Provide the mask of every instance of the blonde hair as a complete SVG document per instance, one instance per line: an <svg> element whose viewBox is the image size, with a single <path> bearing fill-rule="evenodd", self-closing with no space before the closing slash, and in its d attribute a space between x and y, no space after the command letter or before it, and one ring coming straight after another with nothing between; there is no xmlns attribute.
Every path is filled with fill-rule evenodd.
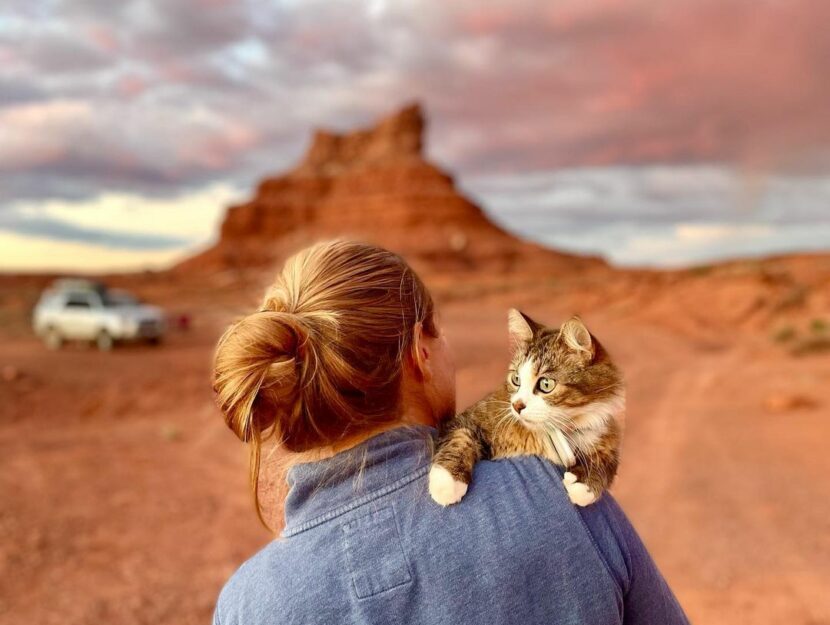
<svg viewBox="0 0 830 625"><path fill-rule="evenodd" d="M227 425L241 440L251 444L250 477L257 514L264 524L258 493L262 443L272 436L280 447L292 452L302 452L331 445L343 439L398 420L403 357L411 349L416 325L420 324L426 334L435 336L432 298L418 276L400 256L377 246L338 240L314 244L288 259L273 285L268 289L260 309L232 324L219 339L214 360L214 389Z"/></svg>

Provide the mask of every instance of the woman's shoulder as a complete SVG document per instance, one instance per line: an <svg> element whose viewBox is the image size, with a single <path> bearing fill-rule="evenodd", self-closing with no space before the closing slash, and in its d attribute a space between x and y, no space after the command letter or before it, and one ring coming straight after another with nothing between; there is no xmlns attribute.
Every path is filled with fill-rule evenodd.
<svg viewBox="0 0 830 625"><path fill-rule="evenodd" d="M567 496L558 467L539 457L530 455L480 461L475 465L471 482L461 502L443 508L430 500L425 507L422 503L412 513L422 525L439 524L446 528L459 528L472 538L465 538L463 542L474 541L480 542L483 549L497 551L509 551L532 541L551 545L570 536L585 535L585 526Z"/></svg>
<svg viewBox="0 0 830 625"><path fill-rule="evenodd" d="M472 481L462 505L467 501L471 517L475 517L485 508L501 517L514 530L524 532L545 545L557 550L580 548L590 555L595 555L618 587L624 588L627 583L629 561L625 549L625 541L632 530L624 514L612 496L607 492L597 502L586 507L575 506L570 500L562 482L565 469L538 456L525 455L479 462L476 466Z"/></svg>
<svg viewBox="0 0 830 625"><path fill-rule="evenodd" d="M245 603L244 599L250 592L252 588L263 576L270 560L273 559L273 552L279 549L279 540L273 540L242 563L230 576L224 583L219 593L214 616L214 623L228 622L226 611L234 606L239 606Z"/></svg>
<svg viewBox="0 0 830 625"><path fill-rule="evenodd" d="M479 498L482 504L498 505L502 502L513 507L526 506L532 508L541 506L549 512L560 511L565 514L572 508L562 483L563 471L552 463L538 456L528 455L522 455L492 460L484 460L477 463L474 469L473 478L466 497ZM510 496L503 500L502 495Z"/></svg>

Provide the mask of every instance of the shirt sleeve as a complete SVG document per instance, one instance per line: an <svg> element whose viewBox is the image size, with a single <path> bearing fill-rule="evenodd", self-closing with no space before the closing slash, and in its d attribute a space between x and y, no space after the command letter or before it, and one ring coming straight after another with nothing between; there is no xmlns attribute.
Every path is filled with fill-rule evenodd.
<svg viewBox="0 0 830 625"><path fill-rule="evenodd" d="M620 585L623 595L623 625L688 625L688 620L676 598L654 562L636 531L613 497L606 493L597 503L579 509L582 516L600 551Z"/></svg>

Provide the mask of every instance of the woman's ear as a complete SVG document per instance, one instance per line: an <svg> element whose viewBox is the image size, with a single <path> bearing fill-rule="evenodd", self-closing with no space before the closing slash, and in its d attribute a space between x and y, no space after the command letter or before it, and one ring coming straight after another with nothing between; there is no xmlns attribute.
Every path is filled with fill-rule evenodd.
<svg viewBox="0 0 830 625"><path fill-rule="evenodd" d="M425 381L429 381L433 378L432 361L428 342L424 340L422 323L418 322L414 326L411 352L409 356L413 372L419 380Z"/></svg>

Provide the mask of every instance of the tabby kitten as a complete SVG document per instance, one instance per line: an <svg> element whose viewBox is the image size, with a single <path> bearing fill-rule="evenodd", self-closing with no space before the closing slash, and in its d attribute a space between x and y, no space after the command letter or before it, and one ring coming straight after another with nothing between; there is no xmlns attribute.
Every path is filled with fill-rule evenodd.
<svg viewBox="0 0 830 625"><path fill-rule="evenodd" d="M539 455L567 468L563 481L571 502L584 507L596 501L611 484L617 471L626 393L621 374L599 342L594 338L580 319L574 317L557 329L544 327L517 310L510 310L509 320L512 360L506 380L498 389L458 415L442 423L429 478L429 491L435 501L444 506L456 503L466 494L476 462L483 458L500 458L519 455Z"/></svg>

